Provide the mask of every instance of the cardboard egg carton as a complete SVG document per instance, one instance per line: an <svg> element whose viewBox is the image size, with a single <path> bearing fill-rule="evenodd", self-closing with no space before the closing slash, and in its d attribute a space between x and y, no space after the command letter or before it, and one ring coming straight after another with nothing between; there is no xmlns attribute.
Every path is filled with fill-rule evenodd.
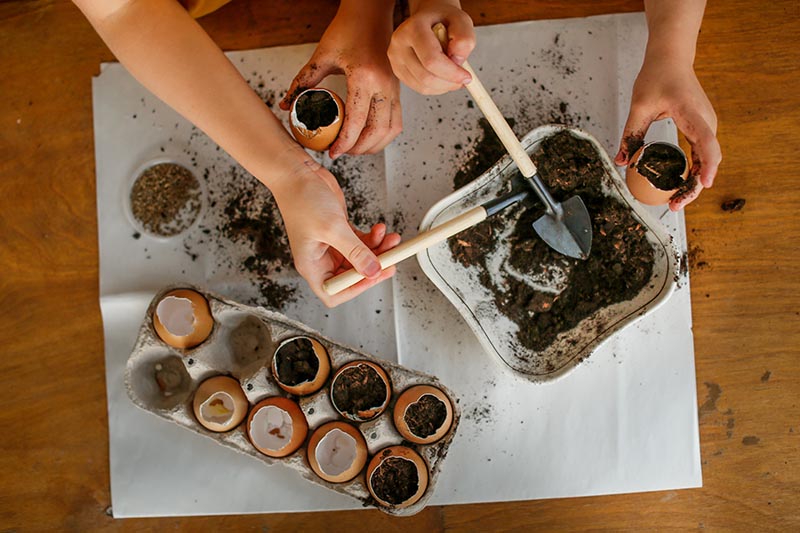
<svg viewBox="0 0 800 533"><path fill-rule="evenodd" d="M443 461L457 428L460 412L455 395L434 377L363 353L333 341L310 328L281 314L258 307L246 306L193 287L183 286L163 288L151 301L126 368L125 379L129 397L140 408L269 465L283 464L295 470L305 479L356 499L366 506L374 506L389 514L405 516L412 515L423 509L434 490ZM402 444L415 450L427 463L429 474L428 488L418 502L404 508L385 507L376 503L367 489L365 476L366 466L352 481L335 484L319 478L309 466L306 456L308 439L317 427L332 420L345 421L357 427L366 441L370 458L387 446ZM271 458L259 452L251 443L246 432L246 419L233 430L223 433L208 431L196 420L192 406L194 392L203 381L217 375L229 375L238 380L251 407L267 397L280 396L296 399L308 422L309 430L304 443L296 452L284 458ZM343 365L354 360L368 360L379 364L390 377L393 396L384 412L372 420L356 423L341 416L333 406L330 397L330 383L335 372ZM394 427L392 411L398 396L407 388L419 384L433 385L449 395L453 409L453 425L442 439L432 444L420 445L405 441ZM204 294L215 322L210 336L197 347L183 350L171 347L162 341L155 332L152 318L156 305L166 293L175 288L190 288ZM272 377L271 366L274 351L283 340L302 334L316 339L327 349L331 363L330 375L322 389L308 396L298 398L285 393ZM155 378L155 366L159 364L180 377L165 395Z"/></svg>

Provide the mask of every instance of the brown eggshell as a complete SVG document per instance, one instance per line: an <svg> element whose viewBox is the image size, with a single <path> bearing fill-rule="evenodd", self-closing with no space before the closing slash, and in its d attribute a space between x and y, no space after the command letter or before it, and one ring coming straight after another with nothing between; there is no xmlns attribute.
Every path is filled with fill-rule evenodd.
<svg viewBox="0 0 800 533"><path fill-rule="evenodd" d="M154 309L152 318L154 328L157 334L164 342L173 347L183 349L195 347L205 341L212 331L214 322L208 302L205 297L196 291L188 289L178 289L169 292L164 295ZM185 309L182 300L189 300L191 304L191 312L193 316L193 322L189 331L180 331L172 332L163 324L162 319L169 323L168 316L172 317L177 316L170 311L178 309ZM181 322L180 317L176 321Z"/></svg>
<svg viewBox="0 0 800 533"><path fill-rule="evenodd" d="M669 143L657 142L653 142L644 145L635 152L626 170L626 181L628 188L633 196L640 202L646 205L662 205L668 203L673 195L677 192L678 188L667 190L662 190L657 187L645 176L640 173L638 169L639 160L646 149L656 144L668 144L672 146L683 153L680 148ZM687 163L682 174L682 179L685 180L689 170L689 166Z"/></svg>
<svg viewBox="0 0 800 533"><path fill-rule="evenodd" d="M392 395L392 387L390 379L382 367L370 361L364 360L357 360L344 365L335 373L331 382L330 393L331 402L335 409L344 417L352 421L361 422L373 419L381 414L386 408ZM383 381L386 388L386 395L384 400L381 405L364 410L358 411L355 415L342 410L336 403L334 399L334 386L339 378L349 369L360 366L361 364L372 368Z"/></svg>
<svg viewBox="0 0 800 533"><path fill-rule="evenodd" d="M368 450L366 442L359 430L347 423L339 421L332 421L321 426L312 433L307 450L307 458L309 465L316 474L321 478L332 483L341 483L349 481L356 477L361 471L366 463L368 455ZM341 433L336 434L335 429L351 437L355 441L352 462L342 470L335 465L326 465L324 461L319 463L325 452L324 448L342 445L327 441L332 438L341 437Z"/></svg>
<svg viewBox="0 0 800 533"><path fill-rule="evenodd" d="M239 383L236 379L226 376L215 376L204 381L196 390L193 401L193 410L198 422L207 429L216 432L224 432L234 429L245 419L249 405L247 399ZM215 412L216 416L212 417Z"/></svg>
<svg viewBox="0 0 800 533"><path fill-rule="evenodd" d="M261 401L251 409L246 425L248 437L255 448L262 453L268 456L277 458L287 456L293 453L303 445L308 432L308 423L298 404L288 398L280 397L271 397ZM291 436L287 438L286 434L289 427L291 428Z"/></svg>
<svg viewBox="0 0 800 533"><path fill-rule="evenodd" d="M416 385L404 391L398 398L395 405L393 413L393 418L395 426L398 431L406 440L418 444L429 444L438 441L448 433L453 421L453 409L450 401L446 394L438 388L427 385ZM406 419L407 412L410 407L418 402L425 396L432 396L440 401L444 404L446 412L445 418L441 425L430 435L424 437L414 434L411 430Z"/></svg>
<svg viewBox="0 0 800 533"><path fill-rule="evenodd" d="M380 451L373 457L368 466L366 474L367 484L369 492L378 503L386 507L396 508L401 509L414 504L421 498L427 488L429 476L427 465L420 455L412 449L404 446L391 446ZM399 458L413 462L417 468L418 478L418 489L413 495L403 502L393 503L384 500L376 494L375 488L373 486L374 481L373 476L380 466L388 459L394 457Z"/></svg>
<svg viewBox="0 0 800 533"><path fill-rule="evenodd" d="M325 151L333 144L342 126L344 115L344 104L339 96L334 92L324 88L311 88L300 93L293 101L290 110L290 130L295 139L304 147L317 151ZM302 95L316 91L320 91L329 94L333 99L337 106L338 111L337 116L331 124L312 130L307 129L305 125L298 119L296 109L297 102Z"/></svg>
<svg viewBox="0 0 800 533"><path fill-rule="evenodd" d="M298 336L287 339L280 343L274 354L271 367L273 376L280 387L288 393L300 396L312 394L322 388L330 373L330 360L326 349L318 340L305 336ZM312 380L304 381L294 385L285 383L281 380L278 370L278 360L281 350L299 339L304 339L311 342L313 351L317 358L319 364L316 375Z"/></svg>

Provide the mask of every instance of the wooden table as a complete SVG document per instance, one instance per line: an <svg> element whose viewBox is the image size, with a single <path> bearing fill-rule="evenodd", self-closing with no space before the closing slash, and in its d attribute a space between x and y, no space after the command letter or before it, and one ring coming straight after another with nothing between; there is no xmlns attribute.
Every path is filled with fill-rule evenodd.
<svg viewBox="0 0 800 533"><path fill-rule="evenodd" d="M800 176L796 146L800 137L800 5L796 0L766 2L710 1L698 45L697 74L718 112L724 159L716 185L687 209L700 424L704 485L702 489L616 496L428 508L411 519L392 519L377 511L159 519L114 520L110 517L108 442L101 317L98 302L98 264L92 114L91 79L112 56L73 4L55 0L11 0L0 4L0 49L2 53L0 136L0 422L3 434L0 457L0 530L131 530L172 528L187 531L227 529L296 530L458 530L703 528L800 530ZM264 2L239 0L201 21L223 49L245 49L318 40L335 11L336 2L301 0ZM477 25L642 10L641 2L630 0L539 1L463 0ZM723 200L746 198L745 209L734 213L721 210Z"/></svg>

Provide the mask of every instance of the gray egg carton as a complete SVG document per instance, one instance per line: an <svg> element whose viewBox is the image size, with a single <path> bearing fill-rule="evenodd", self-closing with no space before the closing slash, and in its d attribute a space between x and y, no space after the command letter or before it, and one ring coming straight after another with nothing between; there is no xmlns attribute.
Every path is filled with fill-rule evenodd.
<svg viewBox="0 0 800 533"><path fill-rule="evenodd" d="M163 288L151 302L126 367L125 382L129 396L135 405L151 413L213 440L221 445L252 457L266 465L283 464L295 470L307 480L358 500L365 506L373 506L391 515L410 516L422 510L431 496L449 446L456 433L460 412L455 395L432 376L379 359L333 341L310 328L279 313L262 308L243 305L191 286ZM405 508L385 507L376 503L367 489L365 477L366 466L351 482L334 484L319 478L308 465L306 457L307 443L314 429L332 420L344 421L357 427L365 438L369 453L369 460L384 447L403 444L417 451L429 467L429 481L427 489L419 501ZM267 397L282 396L296 399L308 422L309 432L303 445L294 453L284 458L271 458L257 451L250 442L246 432L246 419L233 430L223 433L210 432L198 423L193 412L192 403L194 392L203 381L216 375L230 375L239 381L251 407ZM385 411L374 419L359 424L343 418L332 406L329 390L331 379L338 368L353 360L368 360L377 363L387 372L392 384L392 397ZM162 341L154 331L152 318L155 307L165 293L177 288L190 288L204 294L209 303L215 325L208 339L197 347L184 350L173 348ZM453 423L445 437L433 444L419 445L405 441L395 429L392 417L392 411L399 393L416 384L427 384L440 388L449 396L453 409ZM331 373L322 389L311 395L298 398L283 391L272 378L271 365L274 352L281 341L297 335L304 335L315 338L327 349L331 362ZM181 377L180 382L165 394L157 384L154 375L154 365L171 365Z"/></svg>

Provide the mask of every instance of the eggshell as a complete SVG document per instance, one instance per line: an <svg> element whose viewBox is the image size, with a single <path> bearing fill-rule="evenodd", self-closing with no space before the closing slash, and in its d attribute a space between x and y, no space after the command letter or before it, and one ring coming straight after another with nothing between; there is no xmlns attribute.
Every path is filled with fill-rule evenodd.
<svg viewBox="0 0 800 533"><path fill-rule="evenodd" d="M335 374L331 382L330 393L331 402L337 412L347 419L359 422L370 420L380 415L386 408L391 397L392 389L391 381L383 368L373 362L365 360L358 360L343 365ZM386 394L384 400L380 405L372 406L370 408L358 411L354 414L349 413L338 406L334 397L334 389L337 382L349 369L358 367L365 366L370 368L376 372L379 378L383 380L386 388Z"/></svg>
<svg viewBox="0 0 800 533"><path fill-rule="evenodd" d="M394 424L399 433L408 441L418 444L429 444L438 441L448 433L453 421L453 408L450 400L440 389L427 385L418 385L405 390L398 398L395 404L393 415ZM409 408L415 405L426 396L438 399L445 407L445 417L440 426L434 432L427 436L420 436L413 433L406 419Z"/></svg>
<svg viewBox="0 0 800 533"><path fill-rule="evenodd" d="M252 408L247 421L247 432L249 440L257 450L268 456L277 458L288 456L301 447L305 440L308 432L308 423L298 404L288 398L280 397L270 397L260 402Z"/></svg>
<svg viewBox="0 0 800 533"><path fill-rule="evenodd" d="M298 336L287 339L280 343L272 359L271 367L273 376L280 387L288 393L300 396L311 394L322 388L330 373L330 359L326 349L318 340L305 336ZM317 372L313 379L300 382L295 384L283 382L279 374L278 366L279 356L283 350L290 347L299 340L305 340L310 341L313 350L318 362L318 367Z"/></svg>
<svg viewBox="0 0 800 533"><path fill-rule="evenodd" d="M307 450L307 459L310 467L319 477L332 483L340 483L350 481L360 473L366 463L368 455L368 450L366 442L359 430L347 423L339 421L332 421L321 426L312 433Z"/></svg>
<svg viewBox="0 0 800 533"><path fill-rule="evenodd" d="M194 395L193 404L194 413L199 423L209 430L216 432L225 432L235 428L245 419L249 405L247 399L237 380L227 376L215 376L204 381L198 388Z"/></svg>
<svg viewBox="0 0 800 533"><path fill-rule="evenodd" d="M383 506L401 509L414 504L421 498L427 488L429 476L427 465L420 455L412 449L404 446L391 446L380 451L373 457L368 466L366 475L368 490L378 503ZM417 467L418 481L418 487L415 493L404 501L396 503L386 501L377 494L373 483L375 483L375 474L384 462L392 458L397 458L411 462Z"/></svg>
<svg viewBox="0 0 800 533"><path fill-rule="evenodd" d="M214 322L209 305L205 297L196 291L188 289L177 289L166 293L155 307L152 316L154 329L161 340L173 347L183 349L195 347L205 341L212 331Z"/></svg>
<svg viewBox="0 0 800 533"><path fill-rule="evenodd" d="M290 130L295 139L304 147L317 151L325 151L333 144L342 126L344 115L344 105L340 97L332 91L324 88L312 88L304 91L299 94L292 103L290 111ZM315 129L308 129L306 125L298 118L297 109L297 102L304 96L315 92L320 92L328 94L333 100L337 107L337 114L333 122L328 125L322 126Z"/></svg>
<svg viewBox="0 0 800 533"><path fill-rule="evenodd" d="M657 187L644 175L640 173L638 167L641 157L647 149L655 145L667 145L674 148L683 154L683 151L677 146L670 143L660 142L651 142L640 147L634 154L626 170L626 181L628 188L633 196L640 202L646 205L662 205L669 202L671 197L676 193L679 187L674 188L670 190L664 190ZM685 180L689 170L689 166L684 154L685 164L681 179Z"/></svg>

